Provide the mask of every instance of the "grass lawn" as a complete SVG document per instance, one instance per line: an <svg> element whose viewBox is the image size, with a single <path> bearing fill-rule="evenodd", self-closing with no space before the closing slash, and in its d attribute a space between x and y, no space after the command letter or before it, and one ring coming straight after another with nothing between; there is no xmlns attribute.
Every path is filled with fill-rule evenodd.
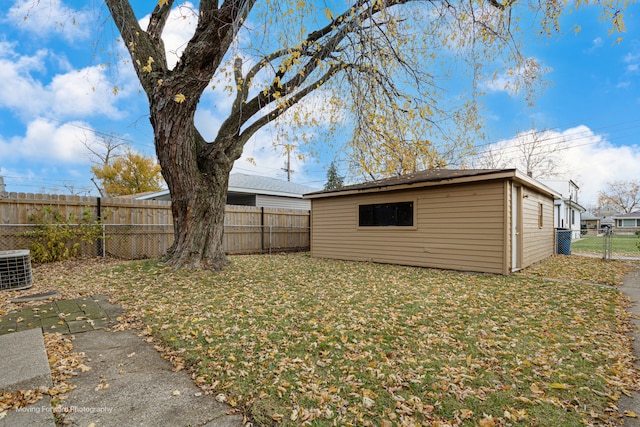
<svg viewBox="0 0 640 427"><path fill-rule="evenodd" d="M614 235L611 236L611 250L613 254L619 255L640 256L640 248L637 246L640 240L637 236L627 235ZM571 251L577 253L604 254L603 241L603 236L586 236L582 238L571 242Z"/></svg>
<svg viewBox="0 0 640 427"><path fill-rule="evenodd" d="M314 259L303 253L272 256L235 256L224 272L172 271L153 261L92 265L70 262L35 267L36 291L45 290L40 283L53 284L65 297L104 292L126 307L132 324L141 325L178 369L189 369L197 383L207 392L247 413L254 425L453 426L552 426L617 425L619 419L615 404L622 393L640 389L640 373L634 368L627 331L630 327L626 298L612 286L596 286L579 282L580 278L616 285L633 264L574 257L555 257L522 274L508 277L459 273L408 267ZM538 276L566 277L574 262L576 268L571 280L551 280ZM13 308L0 293L0 312Z"/></svg>

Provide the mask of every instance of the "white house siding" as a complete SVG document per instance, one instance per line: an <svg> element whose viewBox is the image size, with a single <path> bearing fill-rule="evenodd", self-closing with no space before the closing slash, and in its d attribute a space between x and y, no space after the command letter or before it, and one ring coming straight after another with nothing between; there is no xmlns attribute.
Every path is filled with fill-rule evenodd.
<svg viewBox="0 0 640 427"><path fill-rule="evenodd" d="M413 190L392 191L354 195L312 199L312 255L318 257L400 264L468 271L478 271L505 274L505 220L505 197L503 181L451 185ZM363 204L398 202L414 201L414 227L358 227L358 205Z"/></svg>
<svg viewBox="0 0 640 427"><path fill-rule="evenodd" d="M256 194L256 206L259 207L284 208L285 209L294 209L311 210L311 201L309 200L299 199L291 197L285 197L265 195Z"/></svg>
<svg viewBox="0 0 640 427"><path fill-rule="evenodd" d="M542 183L553 189L561 194L563 198L555 200L554 213L554 227L572 230L572 239L579 239L581 236L581 214L585 209L578 204L579 188L572 180L541 180Z"/></svg>

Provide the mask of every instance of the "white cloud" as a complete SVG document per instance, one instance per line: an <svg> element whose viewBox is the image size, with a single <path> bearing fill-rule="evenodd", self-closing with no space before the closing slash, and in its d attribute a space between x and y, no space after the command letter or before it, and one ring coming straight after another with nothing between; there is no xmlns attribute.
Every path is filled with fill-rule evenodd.
<svg viewBox="0 0 640 427"><path fill-rule="evenodd" d="M640 169L640 145L616 146L607 140L607 136L594 133L589 127L582 125L562 131L545 131L543 138L551 143L561 142L561 148L556 151L560 167L557 171L558 176L553 179L571 179L580 186L579 201L583 206L593 206L597 204L598 192L606 190L607 182L637 180ZM495 143L492 147L502 154L504 159L511 155L516 155L517 150L513 149L520 140L516 138ZM506 167L515 167L515 160L506 161Z"/></svg>
<svg viewBox="0 0 640 427"><path fill-rule="evenodd" d="M59 34L68 41L76 41L87 38L91 33L91 28L94 24L95 18L87 10L75 10L58 0L17 0L9 10L2 21L13 25L17 28L34 34L39 37L55 34Z"/></svg>
<svg viewBox="0 0 640 427"><path fill-rule="evenodd" d="M633 52L626 54L624 57L624 62L629 63L638 63L636 62L640 61L640 54L635 52Z"/></svg>
<svg viewBox="0 0 640 427"><path fill-rule="evenodd" d="M590 48L586 49L586 53L592 53L603 46L604 42L604 40L600 37L598 37L592 40L592 44Z"/></svg>
<svg viewBox="0 0 640 427"><path fill-rule="evenodd" d="M34 71L39 71L47 54L47 50L40 50L33 56L29 57L27 56L15 57L12 50L8 50L10 44L4 43L0 46L0 93L2 93L2 97L0 97L0 105L13 109L21 110L40 109L44 108L43 98L40 96L44 91L42 84L33 78L30 73Z"/></svg>
<svg viewBox="0 0 640 427"><path fill-rule="evenodd" d="M0 41L0 91L3 95L0 99L0 106L15 111L21 116L30 117L46 114L58 118L71 118L103 115L112 118L119 118L122 114L116 106L116 102L127 95L131 88L121 91L117 97L113 95L113 87L103 67L94 66L55 75L47 85L33 76L45 71L48 57L57 62L61 59L43 48L31 56L17 54L14 49L16 45Z"/></svg>
<svg viewBox="0 0 640 427"><path fill-rule="evenodd" d="M112 118L119 118L121 114L115 104L119 97L127 96L125 92L119 92L118 96L113 95L113 85L108 83L108 79L102 67L94 66L79 70L57 75L46 88L52 98L50 103L53 107L53 112L60 117L80 117L98 115L105 115Z"/></svg>
<svg viewBox="0 0 640 427"><path fill-rule="evenodd" d="M90 126L85 123L77 122L72 122L61 124L42 118L38 118L27 125L26 134L20 137L14 137L8 140L0 140L0 158L6 161L18 160L35 161L45 160L52 164L88 164L87 150L80 142L92 137L92 132L85 130Z"/></svg>
<svg viewBox="0 0 640 427"><path fill-rule="evenodd" d="M171 10L164 29L162 36L165 46L168 66L171 70L175 66L188 42L193 35L197 24L197 16L194 11L198 9L190 2L185 2ZM150 15L147 15L139 21L141 28L146 29L150 20Z"/></svg>
<svg viewBox="0 0 640 427"><path fill-rule="evenodd" d="M627 74L637 74L640 69L640 54L637 50L637 44L634 44L634 51L626 54L623 59L623 60L626 65L625 70Z"/></svg>
<svg viewBox="0 0 640 427"><path fill-rule="evenodd" d="M211 141L215 138L222 123L222 116L218 115L216 110L199 108L196 112L195 117L195 121L196 127L207 141Z"/></svg>
<svg viewBox="0 0 640 427"><path fill-rule="evenodd" d="M584 205L597 205L598 192L606 190L607 182L637 180L640 169L640 146L636 145L630 146L615 146L608 141L605 136L596 135L585 125L563 132L571 137L571 131L579 134L572 143L573 148L563 151L562 158L566 165L568 170L573 171L573 178L580 187L579 201Z"/></svg>

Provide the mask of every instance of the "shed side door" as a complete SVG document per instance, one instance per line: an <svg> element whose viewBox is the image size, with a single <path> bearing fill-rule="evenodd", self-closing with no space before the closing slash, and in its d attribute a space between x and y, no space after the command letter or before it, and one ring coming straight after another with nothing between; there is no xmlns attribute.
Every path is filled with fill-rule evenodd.
<svg viewBox="0 0 640 427"><path fill-rule="evenodd" d="M522 187L512 183L512 210L511 214L512 234L512 243L511 247L512 261L512 271L518 271L521 267L522 233Z"/></svg>

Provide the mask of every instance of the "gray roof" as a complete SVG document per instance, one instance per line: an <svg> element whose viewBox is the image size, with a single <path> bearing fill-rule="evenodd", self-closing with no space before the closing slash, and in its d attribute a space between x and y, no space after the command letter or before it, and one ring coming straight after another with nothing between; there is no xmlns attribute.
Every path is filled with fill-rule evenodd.
<svg viewBox="0 0 640 427"><path fill-rule="evenodd" d="M317 191L319 189L282 180L261 176L235 173L230 175L229 180L229 192L247 192L251 190L256 193L294 197L301 197L306 193Z"/></svg>
<svg viewBox="0 0 640 427"><path fill-rule="evenodd" d="M244 193L269 195L298 198L302 198L302 194L316 191L319 189L282 180L262 176L234 173L229 175L229 184L228 191L231 193ZM169 190L163 190L152 194L137 195L136 199L154 199L158 197L169 195Z"/></svg>
<svg viewBox="0 0 640 427"><path fill-rule="evenodd" d="M436 169L432 169L403 175L357 184L345 186L339 189L319 191L313 194L321 194L346 191L355 190L363 190L375 188L389 187L393 186L419 183L426 182L437 182L457 178L484 175L502 172L505 170L493 169Z"/></svg>
<svg viewBox="0 0 640 427"><path fill-rule="evenodd" d="M640 218L640 211L636 211L634 212L633 212L625 214L618 214L613 216L614 219L631 219Z"/></svg>

